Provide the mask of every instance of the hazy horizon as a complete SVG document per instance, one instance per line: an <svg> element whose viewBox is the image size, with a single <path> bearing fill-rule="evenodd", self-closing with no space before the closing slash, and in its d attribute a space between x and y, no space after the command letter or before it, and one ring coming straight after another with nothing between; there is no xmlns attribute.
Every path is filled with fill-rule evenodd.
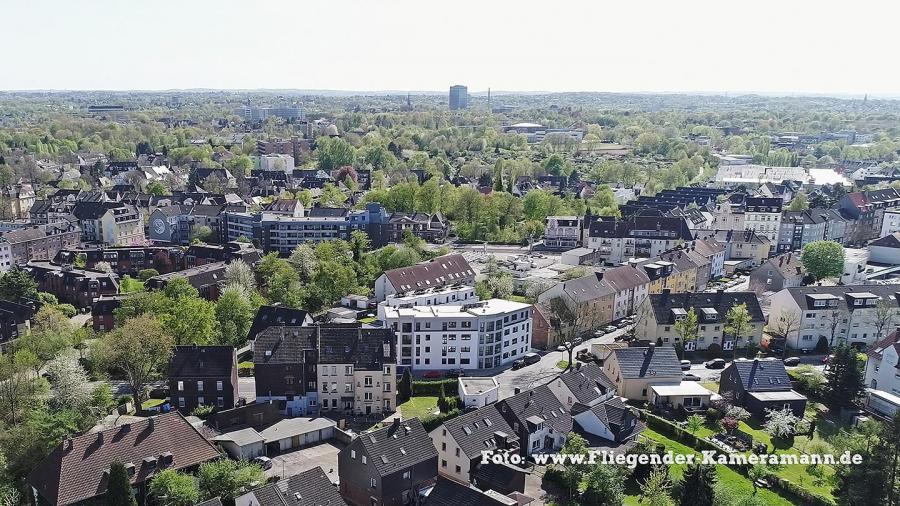
<svg viewBox="0 0 900 506"><path fill-rule="evenodd" d="M889 47L897 47L892 24L900 8L870 0L848 4L835 2L795 3L762 0L741 6L707 0L613 4L564 0L551 5L533 0L482 2L463 0L437 5L405 0L377 1L350 0L311 4L279 0L255 4L233 0L141 3L95 0L89 3L48 0L4 5L9 22L4 33L16 48L8 53L0 91L298 91L444 94L451 84L466 84L473 93L492 89L496 93L613 93L859 97L900 98L900 70L889 61Z"/></svg>

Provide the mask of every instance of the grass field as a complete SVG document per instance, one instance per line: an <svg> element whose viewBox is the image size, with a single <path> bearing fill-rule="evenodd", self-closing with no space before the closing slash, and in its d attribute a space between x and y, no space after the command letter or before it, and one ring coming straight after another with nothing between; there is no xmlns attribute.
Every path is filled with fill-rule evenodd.
<svg viewBox="0 0 900 506"><path fill-rule="evenodd" d="M565 370L568 366L568 361L564 360L559 360L561 361L557 362L556 367L560 369L561 370Z"/></svg>
<svg viewBox="0 0 900 506"><path fill-rule="evenodd" d="M438 397L434 396L424 396L422 397L414 397L402 404L398 407L404 420L416 417L423 419L429 415L433 414L438 410L437 405Z"/></svg>

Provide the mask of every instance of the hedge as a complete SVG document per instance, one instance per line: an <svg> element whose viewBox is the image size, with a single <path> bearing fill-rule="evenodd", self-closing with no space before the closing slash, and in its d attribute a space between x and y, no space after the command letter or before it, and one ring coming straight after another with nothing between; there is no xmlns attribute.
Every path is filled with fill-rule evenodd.
<svg viewBox="0 0 900 506"><path fill-rule="evenodd" d="M644 412L644 416L648 426L656 431L688 446L701 450L710 450L718 452L722 450L707 440L699 438L693 434L673 423L658 416Z"/></svg>
<svg viewBox="0 0 900 506"><path fill-rule="evenodd" d="M444 387L445 396L452 396L458 389L458 379L441 379L443 380L419 381L413 380L412 385L413 397L418 396L439 396L442 384Z"/></svg>
<svg viewBox="0 0 900 506"><path fill-rule="evenodd" d="M423 427L428 433L438 427L446 421L456 417L462 414L462 410L456 409L446 413L442 413L438 415L431 415L421 420Z"/></svg>

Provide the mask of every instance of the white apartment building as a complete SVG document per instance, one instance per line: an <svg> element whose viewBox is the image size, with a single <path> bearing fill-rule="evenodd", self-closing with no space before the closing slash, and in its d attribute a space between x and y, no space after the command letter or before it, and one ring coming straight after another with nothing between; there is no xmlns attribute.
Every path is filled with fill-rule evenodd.
<svg viewBox="0 0 900 506"><path fill-rule="evenodd" d="M259 157L260 166L260 170L267 171L273 171L284 172L290 174L294 169L294 164L295 162L293 156L285 154L273 154L269 155L263 155Z"/></svg>
<svg viewBox="0 0 900 506"><path fill-rule="evenodd" d="M778 197L746 197L744 204L744 228L765 236L774 243L777 243L779 237L782 215L783 200Z"/></svg>
<svg viewBox="0 0 900 506"><path fill-rule="evenodd" d="M892 208L884 210L884 212L881 230L879 237L885 237L896 232L900 232L900 208Z"/></svg>
<svg viewBox="0 0 900 506"><path fill-rule="evenodd" d="M378 304L378 318L383 320L385 316L385 308L395 308L421 306L431 306L451 304L461 305L475 302L479 300L474 287L469 285L450 285L400 294L393 294L387 295L385 300Z"/></svg>
<svg viewBox="0 0 900 506"><path fill-rule="evenodd" d="M896 365L900 362L900 350L898 350L898 334L895 332L887 338L878 343L867 352L868 356L865 372L865 386L872 389L879 390L900 396L900 377L897 373Z"/></svg>
<svg viewBox="0 0 900 506"><path fill-rule="evenodd" d="M421 370L477 369L497 367L511 362L521 357L530 350L532 330L532 305L500 299L489 300L460 305L418 306L397 308L385 307L384 326L393 329L397 337L397 350L398 364Z"/></svg>
<svg viewBox="0 0 900 506"><path fill-rule="evenodd" d="M891 309L881 333L885 335L893 330L900 321L898 306L898 287L890 285L852 285L848 286L815 286L787 288L778 292L771 297L771 307L768 323L768 328L784 328L785 322L798 321L787 337L787 343L791 348L808 350L814 348L823 336L831 347L843 340L854 346L863 349L874 344L885 336L879 336L877 310L879 302L886 303Z"/></svg>

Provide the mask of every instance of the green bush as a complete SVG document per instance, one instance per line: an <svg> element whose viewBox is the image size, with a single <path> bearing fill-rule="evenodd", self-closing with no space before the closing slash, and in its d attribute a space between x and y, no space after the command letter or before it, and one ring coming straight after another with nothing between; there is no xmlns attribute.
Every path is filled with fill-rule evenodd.
<svg viewBox="0 0 900 506"><path fill-rule="evenodd" d="M56 305L56 309L63 313L67 318L71 318L77 315L78 313L77 309L71 304L60 304Z"/></svg>
<svg viewBox="0 0 900 506"><path fill-rule="evenodd" d="M426 431L430 432L431 431L438 427L446 421L456 417L463 413L457 409L446 413L442 413L439 415L432 415L424 418L421 422Z"/></svg>
<svg viewBox="0 0 900 506"><path fill-rule="evenodd" d="M160 273L155 269L149 268L151 269L143 269L138 272L138 277L140 281L144 282L151 278L159 275Z"/></svg>

